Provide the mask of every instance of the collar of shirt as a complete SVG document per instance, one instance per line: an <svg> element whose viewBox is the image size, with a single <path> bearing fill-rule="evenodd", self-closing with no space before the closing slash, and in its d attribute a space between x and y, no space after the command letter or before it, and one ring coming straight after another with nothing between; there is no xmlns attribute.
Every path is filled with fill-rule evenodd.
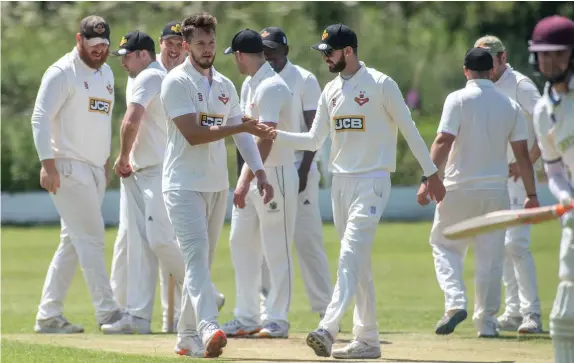
<svg viewBox="0 0 574 363"><path fill-rule="evenodd" d="M88 66L81 58L78 50L77 47L74 47L72 52L72 56L73 56L75 62L79 64L87 71L91 72L95 74L99 72L101 75L101 68L97 69L94 69Z"/></svg>
<svg viewBox="0 0 574 363"><path fill-rule="evenodd" d="M501 76L494 84L498 86L499 85L503 83L506 78L512 74L513 70L513 69L510 64L506 63L506 68L504 72Z"/></svg>
<svg viewBox="0 0 574 363"><path fill-rule="evenodd" d="M259 69L251 78L249 81L250 85L254 85L259 83L259 82L263 80L267 73L273 70L271 66L268 62L265 62Z"/></svg>
<svg viewBox="0 0 574 363"><path fill-rule="evenodd" d="M360 82L361 76L365 71L366 73L366 66L364 62L363 61L359 61L360 67L357 71L352 77L348 79L344 79L341 75L341 73L340 72L337 78L340 84L344 84L345 82L350 86L354 86L359 84Z"/></svg>
<svg viewBox="0 0 574 363"><path fill-rule="evenodd" d="M202 74L192 65L190 60L186 57L185 64L185 68L187 72L192 78L195 82L196 81L202 80L207 81L207 77ZM220 75L212 65L211 69L212 76L212 80L216 82L221 83L222 79Z"/></svg>
<svg viewBox="0 0 574 363"><path fill-rule="evenodd" d="M287 61L284 67L279 73L279 75L284 76L288 74L291 70L293 68L293 64L287 59Z"/></svg>
<svg viewBox="0 0 574 363"><path fill-rule="evenodd" d="M471 79L473 80L468 80L466 84L467 87L477 87L481 88L488 87L492 87L495 85L494 84L491 80L485 79Z"/></svg>

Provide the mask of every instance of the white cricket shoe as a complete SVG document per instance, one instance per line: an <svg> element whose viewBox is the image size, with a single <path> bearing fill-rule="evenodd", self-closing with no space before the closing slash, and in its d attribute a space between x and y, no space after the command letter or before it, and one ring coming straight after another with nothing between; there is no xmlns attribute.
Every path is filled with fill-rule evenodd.
<svg viewBox="0 0 574 363"><path fill-rule="evenodd" d="M101 327L105 324L111 324L115 323L123 318L126 313L119 309L110 314L107 319L104 320L98 324L100 331Z"/></svg>
<svg viewBox="0 0 574 363"><path fill-rule="evenodd" d="M127 314L126 313L122 319L111 324L103 324L101 327L101 331L105 334L151 334L150 321Z"/></svg>
<svg viewBox="0 0 574 363"><path fill-rule="evenodd" d="M225 297L222 293L218 293L220 294L216 296L216 302L218 310L219 312L222 309L225 303Z"/></svg>
<svg viewBox="0 0 574 363"><path fill-rule="evenodd" d="M238 319L234 319L222 325L222 329L228 337L243 337L252 335L257 333L262 330L260 326L249 326L242 324Z"/></svg>
<svg viewBox="0 0 574 363"><path fill-rule="evenodd" d="M217 324L211 323L203 329L202 336L202 342L205 347L204 358L216 358L220 356L223 352L223 348L227 345L227 337L224 331L219 328Z"/></svg>
<svg viewBox="0 0 574 363"><path fill-rule="evenodd" d="M258 333L254 334L255 337L262 338L288 338L289 323L284 323L280 324L275 322L270 322L264 325L264 326Z"/></svg>
<svg viewBox="0 0 574 363"><path fill-rule="evenodd" d="M334 339L328 331L324 329L320 328L308 334L306 341L307 345L312 348L317 356L324 357L330 357L333 343L334 343Z"/></svg>
<svg viewBox="0 0 574 363"><path fill-rule="evenodd" d="M57 316L50 318L41 320L37 320L35 326L34 331L38 333L59 334L66 334L83 333L84 331L84 327L70 323L67 319L62 316Z"/></svg>
<svg viewBox="0 0 574 363"><path fill-rule="evenodd" d="M513 317L509 315L505 314L504 314L497 318L497 329L501 331L511 331L516 332L520 326L522 322L522 318L520 317Z"/></svg>
<svg viewBox="0 0 574 363"><path fill-rule="evenodd" d="M197 335L189 336L178 337L176 345L174 349L175 353L179 355L192 357L195 358L204 358L206 351L201 339L198 334Z"/></svg>
<svg viewBox="0 0 574 363"><path fill-rule="evenodd" d="M369 344L363 341L353 340L349 344L342 348L333 350L332 355L333 358L342 359L376 359L381 357L381 353L380 344Z"/></svg>
<svg viewBox="0 0 574 363"><path fill-rule="evenodd" d="M538 334L543 332L542 326L541 319L540 315L536 314L527 314L523 319L521 324L518 329L518 333L525 334Z"/></svg>
<svg viewBox="0 0 574 363"><path fill-rule="evenodd" d="M494 338L499 336L499 334L497 328L497 324L496 320L491 319L483 321L479 326L477 323L478 329L478 331L477 336L480 338Z"/></svg>

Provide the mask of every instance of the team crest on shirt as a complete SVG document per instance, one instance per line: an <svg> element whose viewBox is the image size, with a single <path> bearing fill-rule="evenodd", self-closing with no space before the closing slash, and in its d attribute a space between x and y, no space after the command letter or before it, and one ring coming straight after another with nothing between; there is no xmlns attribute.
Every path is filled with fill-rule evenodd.
<svg viewBox="0 0 574 363"><path fill-rule="evenodd" d="M332 106L335 107L336 106L336 102L337 98L335 96L332 100Z"/></svg>
<svg viewBox="0 0 574 363"><path fill-rule="evenodd" d="M225 106L229 100L229 99L223 91L220 96L218 98Z"/></svg>
<svg viewBox="0 0 574 363"><path fill-rule="evenodd" d="M198 93L198 100L201 102L203 102L203 98L202 93Z"/></svg>
<svg viewBox="0 0 574 363"><path fill-rule="evenodd" d="M87 91L89 89L89 85L88 85L87 81L84 81L84 86Z"/></svg>
<svg viewBox="0 0 574 363"><path fill-rule="evenodd" d="M108 83L106 87L106 88L111 96L111 94L112 94L114 90L110 83Z"/></svg>
<svg viewBox="0 0 574 363"><path fill-rule="evenodd" d="M369 102L369 98L367 97L365 97L365 91L360 91L359 96L354 99L357 104L359 104L359 106L362 106L368 102Z"/></svg>

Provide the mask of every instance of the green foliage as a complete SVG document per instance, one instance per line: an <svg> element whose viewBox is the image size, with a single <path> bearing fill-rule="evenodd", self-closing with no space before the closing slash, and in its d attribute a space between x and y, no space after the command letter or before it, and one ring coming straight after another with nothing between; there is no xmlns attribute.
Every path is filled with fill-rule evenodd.
<svg viewBox="0 0 574 363"><path fill-rule="evenodd" d="M556 13L573 17L574 5L570 2L281 2L59 2L2 2L1 83L2 103L2 191L30 190L39 188L39 164L33 143L30 118L41 77L48 66L75 47L74 37L81 19L90 14L100 14L110 22L112 31L112 47L117 47L122 35L137 28L157 38L163 26L168 22L202 10L210 12L218 18L216 67L239 87L243 80L231 58L222 53L238 30L248 27L257 30L272 25L283 27L291 43L289 56L292 61L315 73L322 86L332 78L317 52L309 51L309 46L317 41L323 29L330 23L344 22L356 30L359 38L359 56L366 64L392 76L405 92L412 87L417 88L422 96L424 118L415 118L427 143L431 143L444 99L448 93L465 85L461 69L463 56L476 38L486 33L494 33L503 39L509 51L509 59L514 67L529 75L526 46L532 29L540 17ZM125 110L125 85L127 77L118 58L110 57L109 62L116 77L116 97L114 111L114 133L112 159L117 155L119 124ZM420 178L420 168L400 136L397 171L393 176L394 184L413 184ZM230 180L235 185L235 153L230 151ZM111 186L119 185L116 177Z"/></svg>

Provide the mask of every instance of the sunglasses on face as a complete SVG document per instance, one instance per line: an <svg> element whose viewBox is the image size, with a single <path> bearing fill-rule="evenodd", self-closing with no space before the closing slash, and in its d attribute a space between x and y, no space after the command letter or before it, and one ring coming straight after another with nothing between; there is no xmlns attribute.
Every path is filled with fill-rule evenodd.
<svg viewBox="0 0 574 363"><path fill-rule="evenodd" d="M330 49L322 51L322 54L326 57L331 57L333 54L334 50L333 49Z"/></svg>

